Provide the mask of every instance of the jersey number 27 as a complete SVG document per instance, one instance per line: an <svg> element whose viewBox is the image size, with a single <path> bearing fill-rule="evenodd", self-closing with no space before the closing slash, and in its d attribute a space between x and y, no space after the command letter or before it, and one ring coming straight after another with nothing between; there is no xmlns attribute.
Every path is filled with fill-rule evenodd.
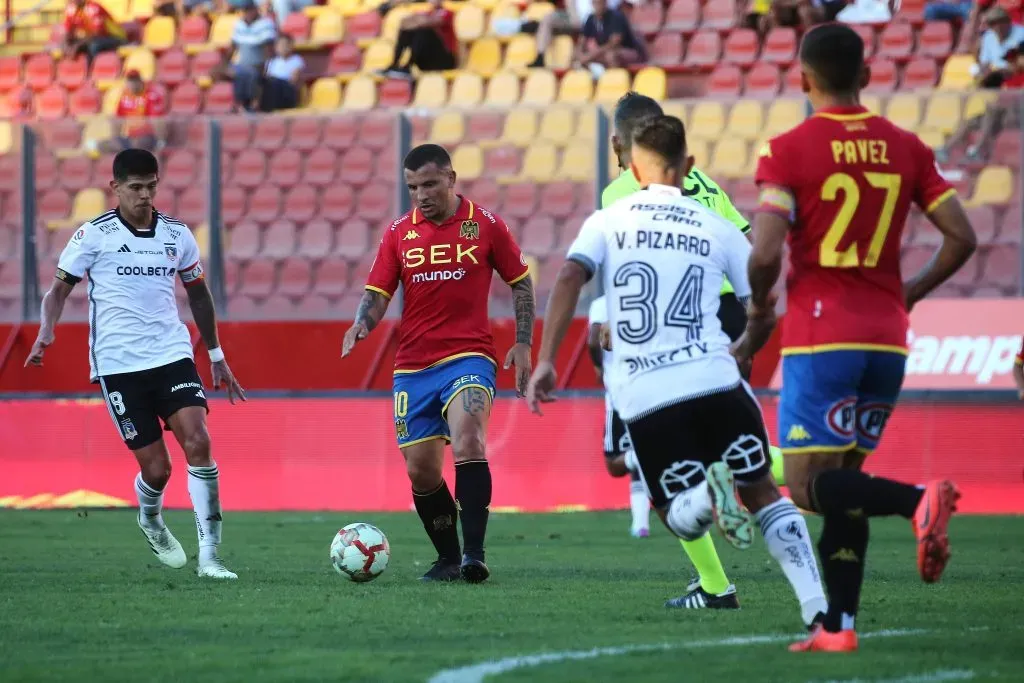
<svg viewBox="0 0 1024 683"><path fill-rule="evenodd" d="M658 274L650 264L639 261L632 261L624 264L617 269L613 277L613 286L618 287L632 287L634 280L639 284L639 292L622 295L619 301L622 313L637 312L640 319L619 320L616 325L617 335L630 344L641 344L651 340L657 332L658 318L657 298L658 294ZM677 327L686 329L687 342L699 340L703 321L701 306L705 268L691 263L684 274L664 313L663 324L668 327Z"/></svg>
<svg viewBox="0 0 1024 683"><path fill-rule="evenodd" d="M841 268L854 268L858 267L873 268L877 266L890 227L900 191L902 178L899 174L866 172L862 175L870 187L886 191L884 203L863 261L859 257L857 241L852 242L843 252L838 249L855 217L861 198L860 184L852 175L845 173L834 173L827 178L821 189L821 199L828 201L838 200L840 190L843 194L842 203L836 216L820 245L819 252L819 262L822 267Z"/></svg>

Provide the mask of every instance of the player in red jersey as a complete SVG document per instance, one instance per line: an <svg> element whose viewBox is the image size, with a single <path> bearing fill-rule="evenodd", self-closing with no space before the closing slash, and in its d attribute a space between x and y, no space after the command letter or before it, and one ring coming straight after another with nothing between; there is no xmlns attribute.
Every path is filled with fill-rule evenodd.
<svg viewBox="0 0 1024 683"><path fill-rule="evenodd" d="M824 515L824 527L818 547L830 600L829 612L806 642L793 645L794 650L852 651L858 647L854 625L862 582L870 516L900 515L912 520L918 539L918 567L925 582L938 581L949 557L947 527L958 494L951 481L932 482L923 488L865 474L859 470L865 456L875 448L901 388L906 363L907 310L958 270L975 250L976 239L954 190L939 176L932 152L916 137L859 106L859 91L870 79L860 36L844 24L826 24L810 30L801 46L802 80L815 114L794 129L771 140L762 151L755 179L762 190L749 269L752 292L749 315L754 320L772 314L769 295L781 272L783 246L788 237L792 264L787 283L787 312L782 341L783 386L778 415L780 445L785 455L785 478L797 505ZM922 272L903 283L900 270L900 239L912 202L920 206L943 235L942 245ZM741 361L750 355L742 338L734 351Z"/></svg>
<svg viewBox="0 0 1024 683"><path fill-rule="evenodd" d="M496 356L488 317L488 300L493 270L512 288L516 320L516 342L505 357L504 368L515 365L517 392L522 396L531 372L531 348L535 311L533 289L526 260L503 220L454 191L456 177L448 153L440 146L429 144L413 148L404 160L404 172L414 208L393 222L383 235L353 326L344 334L343 357L380 322L400 282L404 298L394 374L394 415L398 444L406 460L415 506L439 557L422 580L451 581L461 578L474 583L486 580L490 573L484 561L484 540L493 483L485 452L486 433L495 389ZM452 442L456 471L454 500L442 476L445 442ZM460 512L465 550L463 557L455 522Z"/></svg>

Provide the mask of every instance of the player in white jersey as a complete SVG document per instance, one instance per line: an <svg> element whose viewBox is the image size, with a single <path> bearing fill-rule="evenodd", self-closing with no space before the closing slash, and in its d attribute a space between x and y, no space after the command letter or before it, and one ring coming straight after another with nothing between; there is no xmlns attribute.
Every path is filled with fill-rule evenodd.
<svg viewBox="0 0 1024 683"><path fill-rule="evenodd" d="M174 291L176 274L185 285L194 320L210 353L214 390L225 384L231 402L246 395L230 371L219 344L213 300L205 281L196 241L187 226L156 211L153 205L158 183L158 162L149 151L129 148L114 157L112 187L119 207L84 224L74 233L59 259L55 280L42 302L40 331L25 365L42 365L44 351L51 343L67 297L78 282L88 277L90 328L89 349L91 381L99 383L110 414L122 440L134 454L141 469L134 482L140 509L137 522L156 557L165 565L178 569L186 564L186 554L161 517L163 493L171 472L171 459L164 441L161 420L182 446L188 465L188 489L193 503L199 541L198 576L220 579L236 579L219 558L222 517L219 496L219 470L213 458L206 423L208 406L202 382L194 364L190 334L178 315Z"/></svg>
<svg viewBox="0 0 1024 683"><path fill-rule="evenodd" d="M644 485L635 466L635 460L628 431L614 407L610 391L605 390L604 452L606 469L611 476L616 478L630 475L631 536L638 538L645 538L649 536L649 517L650 505ZM605 297L601 296L592 301L589 312L588 350L599 379L603 386L605 368L610 362L610 353L602 348L601 337L602 326L607 323L607 306Z"/></svg>
<svg viewBox="0 0 1024 683"><path fill-rule="evenodd" d="M747 548L753 541L751 512L756 517L769 549L796 592L805 626L817 623L827 606L805 521L793 502L781 495L770 474L768 437L759 405L743 379L717 316L722 278L727 275L741 301L751 294L746 269L751 247L741 232L698 202L682 195L679 188L694 159L687 154L683 123L673 116L660 116L635 132L631 168L644 189L588 218L570 248L549 299L538 362L526 392L531 409L540 413L540 403L553 400L556 375L553 360L565 336L583 286L602 266L613 353L606 383L630 434L642 476L658 515L672 532L684 540L700 537L714 522L734 547ZM737 351L747 357L766 343L775 322L772 313L750 319L746 334L737 341Z"/></svg>

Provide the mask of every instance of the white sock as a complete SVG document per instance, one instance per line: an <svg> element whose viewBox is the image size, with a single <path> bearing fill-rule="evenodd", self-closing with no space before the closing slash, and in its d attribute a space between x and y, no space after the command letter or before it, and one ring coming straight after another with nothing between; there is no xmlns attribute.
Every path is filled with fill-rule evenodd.
<svg viewBox="0 0 1024 683"><path fill-rule="evenodd" d="M215 557L221 540L221 528L222 520L219 496L219 472L216 463L208 467L188 467L188 489L194 507L198 538L200 563Z"/></svg>
<svg viewBox="0 0 1024 683"><path fill-rule="evenodd" d="M153 529L161 529L166 527L161 513L162 509L163 491L158 491L144 482L140 471L135 478L134 486L139 504L141 521L143 525Z"/></svg>
<svg viewBox="0 0 1024 683"><path fill-rule="evenodd" d="M643 482L639 481L630 481L630 507L632 515L632 527L634 530L645 529L649 529L649 516L650 506L646 491Z"/></svg>
<svg viewBox="0 0 1024 683"><path fill-rule="evenodd" d="M780 565L792 587L800 604L804 623L809 625L816 615L827 611L827 601L825 597L820 572L814 552L810 543L810 537L804 518L789 498L782 498L757 512L756 516L770 553Z"/></svg>

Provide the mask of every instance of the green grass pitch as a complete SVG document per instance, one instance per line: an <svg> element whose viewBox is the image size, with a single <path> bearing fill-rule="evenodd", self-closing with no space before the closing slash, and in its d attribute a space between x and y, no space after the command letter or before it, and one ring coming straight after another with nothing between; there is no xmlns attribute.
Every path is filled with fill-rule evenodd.
<svg viewBox="0 0 1024 683"><path fill-rule="evenodd" d="M235 584L200 581L191 566L173 571L157 564L136 527L132 511L4 511L0 513L0 681L165 681L172 682L427 681L442 671L521 656L563 652L544 661L518 659L483 679L481 669L452 671L435 682L673 681L890 682L1024 680L1024 517L968 517L955 519L952 528L954 559L941 584L926 586L917 578L911 530L905 520L873 520L868 575L858 627L863 636L860 652L852 655L792 655L785 651L786 638L800 634L798 607L781 574L760 542L744 554L717 543L744 607L738 613L666 610L662 601L681 593L691 571L677 542L659 527L646 541L629 538L626 512L492 516L488 541L492 581L484 585L422 585L416 580L433 556L415 514L311 513L225 514L223 556L241 578ZM376 524L388 534L393 550L389 570L375 582L357 585L336 574L328 562L328 546L337 528L356 520ZM167 521L192 558L196 541L190 512L170 512ZM581 658L566 658L565 652L588 653ZM616 648L597 656L593 648Z"/></svg>

